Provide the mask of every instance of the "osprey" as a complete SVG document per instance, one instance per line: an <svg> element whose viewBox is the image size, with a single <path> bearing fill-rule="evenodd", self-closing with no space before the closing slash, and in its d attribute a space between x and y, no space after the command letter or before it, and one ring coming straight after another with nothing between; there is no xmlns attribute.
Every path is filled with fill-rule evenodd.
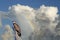
<svg viewBox="0 0 60 40"><path fill-rule="evenodd" d="M19 37L21 37L21 30L18 24L14 21L13 22L14 30L16 31Z"/></svg>

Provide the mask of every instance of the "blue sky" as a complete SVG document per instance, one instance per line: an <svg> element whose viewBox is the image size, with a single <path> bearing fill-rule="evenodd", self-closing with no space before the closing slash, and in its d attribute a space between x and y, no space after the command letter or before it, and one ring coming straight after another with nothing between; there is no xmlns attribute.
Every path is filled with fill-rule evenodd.
<svg viewBox="0 0 60 40"><path fill-rule="evenodd" d="M59 12L57 13L60 13L60 0L0 0L0 11L3 11L8 12L9 10L8 11L9 6L16 5L16 4L27 5L31 7L36 9L40 7L40 6L44 4L44 5L49 6L53 6L58 7ZM10 20L4 19L2 21L3 25L8 24L10 24L12 27L12 22ZM1 30L1 29L0 28L0 30ZM1 32L0 31L0 33L1 33Z"/></svg>
<svg viewBox="0 0 60 40"><path fill-rule="evenodd" d="M18 4L26 5L30 6L34 8L38 8L43 4L49 6L57 6L59 9L60 10L59 6L60 8L60 0L0 0L0 10L3 11L8 11L9 6L10 6Z"/></svg>

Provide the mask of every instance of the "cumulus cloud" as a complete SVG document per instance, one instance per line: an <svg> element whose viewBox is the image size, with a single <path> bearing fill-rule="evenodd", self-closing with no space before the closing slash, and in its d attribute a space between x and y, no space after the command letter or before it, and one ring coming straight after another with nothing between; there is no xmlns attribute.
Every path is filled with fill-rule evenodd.
<svg viewBox="0 0 60 40"><path fill-rule="evenodd" d="M19 22L17 23L21 26L22 34L22 39L24 40L28 40L28 37L33 30L33 29L32 25L30 21L32 21L32 19L33 19L35 15L34 14L34 9L28 6L21 5L17 4L18 5L14 5L11 7L9 7L9 12L2 12L1 16L2 15L1 17L3 18L7 18L11 20L13 20L17 22ZM20 10L20 11L19 12L19 10ZM6 33L6 35L7 35L7 34ZM8 37L7 36L7 38L8 38Z"/></svg>
<svg viewBox="0 0 60 40"><path fill-rule="evenodd" d="M38 31L35 31L34 34L34 40L52 40L51 36L55 34L56 33L55 30L57 23L58 25L58 19L57 21L58 17L58 13L57 15L58 11L58 8L56 7L49 6L51 7L43 5L38 9L36 11L35 19L35 23L36 23L39 30L36 29L38 28L34 29ZM40 28L41 29L39 29L39 28ZM38 33L40 34L37 34ZM37 37L36 38L36 36L37 36ZM47 37L48 37L48 38L47 39Z"/></svg>
<svg viewBox="0 0 60 40"><path fill-rule="evenodd" d="M10 28L10 25L6 25L5 28L6 31L1 35L3 40L14 40L14 36L12 28Z"/></svg>
<svg viewBox="0 0 60 40"><path fill-rule="evenodd" d="M51 7L42 5L38 10L36 16L36 20L40 26L44 26L45 27L46 25L47 29L49 27L52 31L52 27L53 29L55 27L58 20L56 20L58 17L58 13L57 15L58 11L58 8L56 7ZM48 24L48 25L47 26L47 24Z"/></svg>
<svg viewBox="0 0 60 40"><path fill-rule="evenodd" d="M10 20L12 20L12 21L16 21L18 25L21 27L21 32L22 32L22 40L53 40L53 38L56 36L56 34L59 34L59 32L57 33L56 30L55 30L59 22L59 19L60 17L59 17L59 14L57 14L58 13L58 8L53 6L45 6L45 5L40 6L41 7L35 10L34 8L25 5L20 5L20 4L14 5L9 7L9 11L7 12L8 13L3 15L4 18L9 18ZM4 35L6 34L7 35L9 34L9 32L8 33L4 33ZM7 36L8 39L10 36L9 37ZM4 38L4 36L2 36ZM7 30L9 30L7 29ZM59 18L58 17L59 17ZM8 27L7 27L8 28ZM11 30L10 30L11 31ZM7 39L6 40L7 40Z"/></svg>

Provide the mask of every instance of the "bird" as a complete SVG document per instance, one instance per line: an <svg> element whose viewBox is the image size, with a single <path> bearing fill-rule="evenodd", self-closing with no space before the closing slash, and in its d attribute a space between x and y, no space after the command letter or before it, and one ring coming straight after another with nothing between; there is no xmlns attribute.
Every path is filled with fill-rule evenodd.
<svg viewBox="0 0 60 40"><path fill-rule="evenodd" d="M21 29L19 25L14 21L13 22L14 30L16 31L19 37L21 37Z"/></svg>

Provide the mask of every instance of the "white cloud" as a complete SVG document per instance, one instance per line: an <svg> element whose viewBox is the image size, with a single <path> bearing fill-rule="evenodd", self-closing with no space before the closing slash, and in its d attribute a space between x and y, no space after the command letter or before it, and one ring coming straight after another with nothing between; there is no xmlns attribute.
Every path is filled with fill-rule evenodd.
<svg viewBox="0 0 60 40"><path fill-rule="evenodd" d="M56 21L55 21L57 17L58 19L58 13L57 15L58 11L58 8L56 7L49 6L51 7L42 5L38 10L36 16L36 20L37 20L39 25L42 26L47 26L47 28L49 27L52 31L52 27L53 29L55 27L58 20ZM54 22L55 22L55 23L54 24ZM47 24L48 24L49 25L47 25Z"/></svg>
<svg viewBox="0 0 60 40"><path fill-rule="evenodd" d="M15 16L16 18L12 19L14 20L15 19L16 23L17 21L20 26L22 31L22 39L24 40L28 40L28 38L30 34L33 30L33 28L30 22L30 20L31 22L35 15L34 13L34 9L28 6L21 5L17 4L18 5L14 5L8 9L10 9L10 14L8 15L12 15L11 14ZM12 18L12 17L11 16L11 18Z"/></svg>
<svg viewBox="0 0 60 40"><path fill-rule="evenodd" d="M58 8L57 7L52 7L52 6L49 7L49 6L42 5L40 8L36 10L35 21L37 25L37 28L35 30L37 30L34 34L35 36L34 37L35 37L35 40L41 40L37 38L42 37L41 39L43 40L44 39L44 40L48 40L48 38L46 36L48 36L50 38L50 37L53 34L57 33L55 32L56 25L58 24L58 20L57 19L58 19L58 14L57 13L58 13ZM38 31L37 28L39 29ZM39 34L37 35L37 33ZM37 36L36 38L35 36ZM45 34L45 33L47 33ZM51 34L51 33L53 33ZM46 34L48 34L46 35ZM49 36L49 35L51 35ZM40 28L40 29L39 28ZM50 33L50 34L49 33ZM45 34L45 35L44 34ZM43 37L42 36L43 36ZM45 39L44 38L45 38ZM50 40L50 39L49 40Z"/></svg>
<svg viewBox="0 0 60 40"><path fill-rule="evenodd" d="M33 32L33 30L35 30L35 32L37 32L38 35L40 31L45 31L46 29L49 29L52 33L55 33L55 29L58 22L57 22L58 20L55 19L58 18L58 14L57 13L58 13L58 8L57 7L53 7L51 6L49 7L49 6L42 5L39 9L36 10L28 6L20 5L18 3L17 5L13 5L12 7L10 7L10 11L14 16L16 16L16 19L15 19L20 25L22 30L22 34L23 36L22 36L23 40L28 40L28 38L32 31ZM36 22L36 21L38 21ZM23 24L21 25L21 24ZM12 17L11 18L12 18ZM24 27L25 27L25 28ZM24 28L24 29L23 28ZM35 34L36 35L36 34Z"/></svg>
<svg viewBox="0 0 60 40"><path fill-rule="evenodd" d="M5 28L6 31L1 35L3 40L14 40L14 36L12 28L10 28L10 25L6 25Z"/></svg>
<svg viewBox="0 0 60 40"><path fill-rule="evenodd" d="M54 21L55 19L55 17L59 16L57 15L58 9L57 7L49 6L51 7L42 5L38 10L37 12L40 14L44 15L50 19L50 20Z"/></svg>
<svg viewBox="0 0 60 40"><path fill-rule="evenodd" d="M55 32L56 25L58 24L58 20L57 19L58 19L58 14L57 14L58 13L58 8L57 7L53 7L53 6L45 6L45 5L40 6L41 7L36 10L34 8L28 6L25 6L25 5L20 5L21 4L13 5L13 6L9 7L9 11L7 12L8 14L4 14L4 19L5 17L8 18L9 17L9 19L13 20L17 22L17 24L19 24L20 27L21 27L21 32L22 32L22 40L30 40L29 38L30 36L33 38L31 40L35 39L35 40L40 40L39 37L44 36L44 38L43 37L41 39L44 39L45 38L47 40L46 37L48 35L48 37L53 34L55 35L56 32ZM46 36L44 36L44 33L48 34ZM9 34L9 32L4 34L5 35ZM9 35L7 36L9 38L10 36ZM33 35L31 36L31 32ZM7 29L8 27L6 27L7 30L9 29ZM49 33L51 33L49 34ZM3 37L4 38L4 36ZM35 37L35 36L37 36ZM36 39L36 38L38 38ZM11 31L11 30L10 30ZM33 33L32 32L33 32ZM9 36L9 37L8 36ZM7 40L7 39L6 39Z"/></svg>

